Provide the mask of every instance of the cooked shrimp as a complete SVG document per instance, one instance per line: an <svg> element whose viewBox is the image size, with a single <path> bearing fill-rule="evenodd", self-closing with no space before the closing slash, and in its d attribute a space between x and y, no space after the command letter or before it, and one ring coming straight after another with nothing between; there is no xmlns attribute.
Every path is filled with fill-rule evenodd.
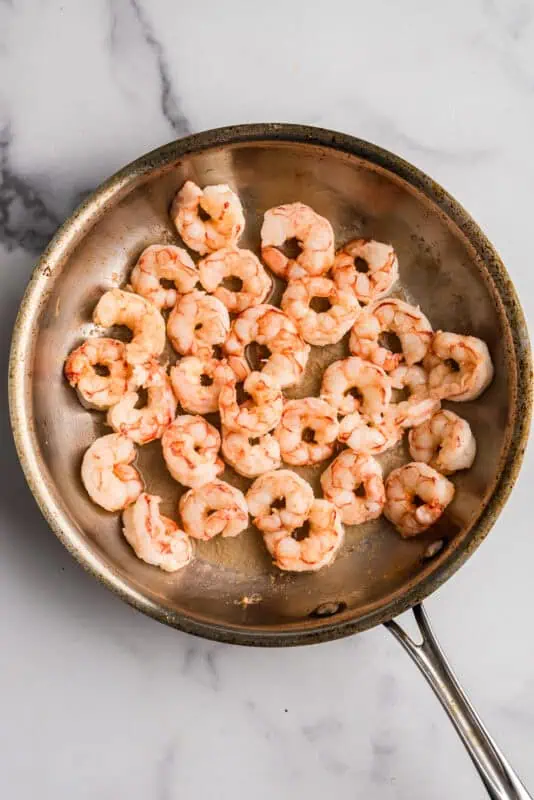
<svg viewBox="0 0 534 800"><path fill-rule="evenodd" d="M281 305L282 309L295 323L303 339L310 344L317 346L322 346L339 342L347 331L351 328L359 313L360 309L359 303L351 292L337 287L334 282L325 277L313 277L307 276L296 280L291 280L282 298ZM327 311L319 312L312 309L310 304L314 298L324 298L330 305Z"/></svg>
<svg viewBox="0 0 534 800"><path fill-rule="evenodd" d="M437 521L451 501L454 495L454 485L442 475L424 462L412 462L392 471L387 478L385 483L386 501L383 514L392 522L403 538L407 538L420 534Z"/></svg>
<svg viewBox="0 0 534 800"><path fill-rule="evenodd" d="M310 348L299 335L295 326L288 316L274 306L264 304L245 310L233 321L230 333L224 345L224 350L231 366L240 379L244 379L250 370L246 356L246 347L254 342L269 349L269 354L262 369L263 373L274 377L282 388L296 384L302 376L307 364Z"/></svg>
<svg viewBox="0 0 534 800"><path fill-rule="evenodd" d="M243 211L239 197L226 184L208 185L202 190L194 182L187 180L176 195L171 208L171 216L181 237L187 246L202 255L236 244L245 227ZM204 221L200 215L201 210L210 217Z"/></svg>
<svg viewBox="0 0 534 800"><path fill-rule="evenodd" d="M239 474L249 478L254 478L266 472L274 470L281 466L280 449L278 442L272 434L266 434L260 437L250 437L247 433L229 430L223 427L222 432L222 453L224 458Z"/></svg>
<svg viewBox="0 0 534 800"><path fill-rule="evenodd" d="M440 410L424 423L413 428L409 434L409 447L411 456L415 460L425 462L443 474L451 474L459 470L470 468L474 461L476 453L476 441L468 422L451 411L445 410Z"/></svg>
<svg viewBox="0 0 534 800"><path fill-rule="evenodd" d="M270 532L291 531L303 525L309 515L314 499L313 491L309 484L299 476L290 470L281 469L268 472L257 478L249 489L246 496L249 510L255 526L264 532Z"/></svg>
<svg viewBox="0 0 534 800"><path fill-rule="evenodd" d="M248 250L233 248L224 248L209 255L199 262L200 280L205 290L211 293L222 302L231 313L240 313L248 308L262 304L272 289L272 281L259 260L254 253ZM223 281L233 277L240 285L240 289L232 290L222 285Z"/></svg>
<svg viewBox="0 0 534 800"><path fill-rule="evenodd" d="M181 497L179 507L186 533L194 538L207 541L217 535L224 537L235 537L248 527L249 520L247 503L244 496L240 490L221 480L215 480L199 488L191 489Z"/></svg>
<svg viewBox="0 0 534 800"><path fill-rule="evenodd" d="M324 372L321 388L321 397L337 410L339 414L345 415L359 411L368 419L381 419L383 414L391 399L391 382L384 370L377 366L358 357L351 357L331 363ZM351 390L356 390L356 394L352 394Z"/></svg>
<svg viewBox="0 0 534 800"><path fill-rule="evenodd" d="M172 245L151 245L142 252L131 273L130 280L133 291L149 300L159 309L173 308L177 300L177 293L187 293L193 290L199 279L199 273L187 251ZM166 288L162 285L161 280L173 281L175 288Z"/></svg>
<svg viewBox="0 0 534 800"><path fill-rule="evenodd" d="M334 505L326 500L316 499L313 503L308 517L309 529L307 536L299 541L293 537L291 531L284 530L272 533L264 533L263 537L266 546L273 558L274 563L280 570L297 572L308 571L316 571L330 564L334 559L344 540L344 530L339 512Z"/></svg>
<svg viewBox="0 0 534 800"><path fill-rule="evenodd" d="M98 438L88 449L84 455L81 468L81 475L82 481L89 495L94 502L109 511L115 511L122 510L135 501L143 489L143 482L138 471L131 463L135 458L136 454L135 446L129 438L115 433Z"/></svg>
<svg viewBox="0 0 534 800"><path fill-rule="evenodd" d="M141 376L135 381L137 385L147 390L147 404L141 408L136 407L140 394L136 391L127 392L121 400L109 409L107 416L107 424L116 432L126 436L139 445L143 445L161 437L164 431L174 418L176 413L177 402L169 379L163 367L154 362L145 367L134 367L133 376Z"/></svg>
<svg viewBox="0 0 534 800"><path fill-rule="evenodd" d="M338 440L355 452L364 455L377 455L393 447L401 440L403 431L397 423L389 407L381 417L369 418L357 411L347 415L340 421L339 427Z"/></svg>
<svg viewBox="0 0 534 800"><path fill-rule="evenodd" d="M392 388L399 390L407 389L409 393L408 399L398 402L395 406L395 421L402 428L409 428L422 423L431 417L440 407L440 400L430 396L428 381L428 375L425 369L416 365L411 366L401 365L390 374Z"/></svg>
<svg viewBox="0 0 534 800"><path fill-rule="evenodd" d="M321 484L325 498L334 504L340 511L342 522L347 525L357 525L380 516L385 502L385 493L382 475L382 470L378 462L371 456L362 455L346 450L339 454L321 476ZM363 494L355 494L358 489L363 490Z"/></svg>
<svg viewBox="0 0 534 800"><path fill-rule="evenodd" d="M178 526L174 521L162 515L159 510L160 497L143 492L133 505L129 506L123 513L123 535L133 549L138 558L167 572L174 572L186 566L193 559L193 547L190 539Z"/></svg>
<svg viewBox="0 0 534 800"><path fill-rule="evenodd" d="M136 294L118 289L114 289L105 293L100 299L93 313L94 324L109 327L116 325L123 325L131 329L133 336L132 340L126 344L126 356L128 363L137 364L143 363L151 357L160 355L165 345L165 325L162 315L154 305L143 297Z"/></svg>
<svg viewBox="0 0 534 800"><path fill-rule="evenodd" d="M199 290L195 290L187 294L180 296L170 314L167 323L167 334L175 350L182 355L212 355L214 346L222 344L227 337L230 327L230 319L227 309L220 300Z"/></svg>
<svg viewBox="0 0 534 800"><path fill-rule="evenodd" d="M419 309L397 299L382 299L364 309L357 319L352 329L349 344L351 352L376 364L389 372L405 361L410 366L421 361L427 352L432 338L432 328L429 322ZM394 333L401 343L402 352L394 353L378 341L381 333Z"/></svg>
<svg viewBox="0 0 534 800"><path fill-rule="evenodd" d="M244 383L244 391L251 397L240 406L237 400L236 380L235 375L223 385L219 395L219 409L222 423L227 429L245 433L250 436L258 437L272 430L279 423L282 413L284 404L282 390L275 379L260 372L252 372L246 379Z"/></svg>
<svg viewBox="0 0 534 800"><path fill-rule="evenodd" d="M68 381L77 391L80 401L85 407L100 410L108 409L123 398L128 389L129 375L124 342L109 338L94 338L87 340L80 346L70 353L65 362L64 373ZM99 374L96 370L97 365L106 369L108 374Z"/></svg>
<svg viewBox="0 0 534 800"><path fill-rule="evenodd" d="M429 385L432 396L457 401L466 401L476 399L493 380L494 370L490 354L485 342L475 337L440 331L434 335L429 352L424 362L424 366L429 372Z"/></svg>
<svg viewBox="0 0 534 800"><path fill-rule="evenodd" d="M170 369L170 376L173 389L183 409L194 414L206 414L218 411L219 405L219 394L224 384L235 376L231 368L225 360L220 360L202 355L185 357L180 360Z"/></svg>
<svg viewBox="0 0 534 800"><path fill-rule="evenodd" d="M221 443L221 439L218 431L201 416L181 415L168 427L162 437L162 451L165 462L170 473L177 482L188 487L197 488L215 480L224 469L224 464L218 455Z"/></svg>
<svg viewBox="0 0 534 800"><path fill-rule="evenodd" d="M317 398L310 397L301 399L286 401L280 422L275 431L275 435L279 443L282 459L287 463L294 465L311 465L329 458L333 453L339 428L336 410L324 400Z"/></svg>
<svg viewBox="0 0 534 800"><path fill-rule="evenodd" d="M398 261L393 246L376 241L367 239L355 239L348 243L336 253L333 269L333 278L337 286L344 290L350 290L361 304L366 304L375 301L389 293L398 277Z"/></svg>
<svg viewBox="0 0 534 800"><path fill-rule="evenodd" d="M334 235L330 222L302 203L296 202L275 207L265 212L261 233L261 248L262 258L274 273L284 278L299 278L305 275L322 275L332 266L334 259ZM279 248L291 239L296 239L302 250L295 259L288 258Z"/></svg>

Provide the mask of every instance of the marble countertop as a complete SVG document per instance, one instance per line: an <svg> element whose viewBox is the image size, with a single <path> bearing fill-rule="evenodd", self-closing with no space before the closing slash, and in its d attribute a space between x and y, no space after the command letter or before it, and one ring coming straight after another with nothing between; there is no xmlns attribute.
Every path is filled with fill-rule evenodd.
<svg viewBox="0 0 534 800"><path fill-rule="evenodd" d="M64 217L101 180L138 155L182 134L231 123L273 120L316 124L354 134L397 152L437 179L471 212L500 251L530 317L534 314L534 271L531 260L534 112L534 13L527 0L456 0L446 3L337 0L185 3L167 0L0 0L0 354L5 375L11 327L35 258ZM431 800L487 797L477 775L433 694L385 628L323 646L265 651L213 644L170 630L133 611L83 572L49 531L27 489L11 443L5 391L2 396L0 547L1 648L0 795L15 800L189 798L344 798ZM427 606L443 645L484 720L530 789L534 792L534 635L532 627L531 576L534 547L531 508L534 454L531 447L513 495L484 546Z"/></svg>

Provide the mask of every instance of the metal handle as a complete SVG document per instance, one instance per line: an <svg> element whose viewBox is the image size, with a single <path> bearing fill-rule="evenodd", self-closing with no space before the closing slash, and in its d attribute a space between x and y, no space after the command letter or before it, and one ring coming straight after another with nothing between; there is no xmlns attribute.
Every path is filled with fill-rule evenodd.
<svg viewBox="0 0 534 800"><path fill-rule="evenodd" d="M408 653L426 678L443 706L461 738L492 800L533 800L532 798L491 737L455 677L437 640L434 635L425 611L422 605L417 605L412 610L423 641L419 644L415 643L395 620L385 624Z"/></svg>

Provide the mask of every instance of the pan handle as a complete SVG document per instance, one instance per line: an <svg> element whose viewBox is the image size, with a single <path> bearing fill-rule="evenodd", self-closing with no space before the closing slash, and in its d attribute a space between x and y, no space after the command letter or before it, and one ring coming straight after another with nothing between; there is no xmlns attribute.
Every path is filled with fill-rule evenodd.
<svg viewBox="0 0 534 800"><path fill-rule="evenodd" d="M412 609L422 640L420 645L413 641L399 624L393 620L386 623L390 631L402 645L422 672L446 711L464 744L492 800L533 800L516 774L485 728L477 713L459 684L433 632L423 606L419 604Z"/></svg>

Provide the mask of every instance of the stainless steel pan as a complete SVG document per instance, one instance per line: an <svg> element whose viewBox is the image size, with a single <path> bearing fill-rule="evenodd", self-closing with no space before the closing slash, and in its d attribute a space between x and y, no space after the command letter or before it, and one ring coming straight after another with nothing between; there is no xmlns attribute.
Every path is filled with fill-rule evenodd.
<svg viewBox="0 0 534 800"><path fill-rule="evenodd" d="M448 668L420 604L470 556L486 536L505 502L518 472L527 436L531 407L531 359L526 325L512 284L495 250L466 212L444 190L410 164L369 143L330 131L300 126L270 124L232 127L203 133L166 145L129 165L99 188L60 229L38 264L23 301L15 328L10 365L10 395L12 422L18 451L29 485L53 530L77 559L101 581L138 609L168 624L197 635L233 643L278 646L325 641L385 623L414 659L452 718L493 799L529 797L489 737ZM101 415L84 411L62 377L63 360L69 351L92 332L91 312L102 291L123 283L135 258L148 243L177 241L167 212L174 192L189 177L200 184L226 182L237 189L246 207L247 223L243 244L257 250L262 212L272 205L300 199L331 220L340 243L357 235L392 241L399 255L404 296L422 305L435 327L476 335L488 342L496 368L495 381L479 400L461 405L460 413L470 421L480 448L473 469L455 476L456 497L437 527L412 541L403 541L383 518L347 531L345 548L332 567L316 575L284 575L273 568L253 528L237 539L198 545L196 561L182 573L169 576L137 560L119 532L119 520L91 504L78 478L81 456L93 438L106 432ZM166 513L173 514L181 490L164 469L158 442L140 449L139 464L150 490L166 498ZM294 391L294 397L317 393L323 366L347 352L345 344L313 351L305 382ZM423 642L415 645L392 618L413 607ZM382 458L386 470L407 458L401 447ZM227 468L224 478L244 489L249 483ZM320 470L307 469L301 472L317 487Z"/></svg>

